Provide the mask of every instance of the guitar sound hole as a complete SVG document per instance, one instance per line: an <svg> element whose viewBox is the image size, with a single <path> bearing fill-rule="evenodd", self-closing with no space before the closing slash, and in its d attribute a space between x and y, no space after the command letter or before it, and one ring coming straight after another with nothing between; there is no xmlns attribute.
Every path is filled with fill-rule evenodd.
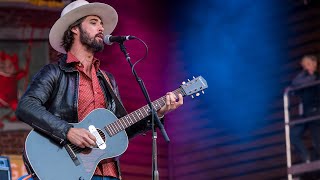
<svg viewBox="0 0 320 180"><path fill-rule="evenodd" d="M97 130L99 134L102 138L105 143L106 141L106 137L102 130L98 129Z"/></svg>

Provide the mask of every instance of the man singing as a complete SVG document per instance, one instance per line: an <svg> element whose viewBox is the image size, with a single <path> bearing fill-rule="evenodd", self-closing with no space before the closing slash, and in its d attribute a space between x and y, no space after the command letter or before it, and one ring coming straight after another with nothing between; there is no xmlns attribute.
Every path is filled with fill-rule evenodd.
<svg viewBox="0 0 320 180"><path fill-rule="evenodd" d="M119 118L126 114L120 99L117 85L114 78L110 73L102 71L99 67L101 61L94 57L94 54L103 50L104 46L103 41L105 35L111 34L116 26L118 19L117 13L111 6L101 3L89 3L83 0L78 0L71 3L63 9L61 16L55 23L50 31L49 40L52 47L57 51L63 54L56 63L46 65L36 74L19 103L16 114L19 119L33 127L35 131L41 132L62 146L69 142L77 146L82 148L95 146L96 137L91 134L88 129L72 127L74 126L68 123L75 123L80 122L92 111L98 108L104 108L110 110ZM98 165L92 178L94 180L116 180L121 178L118 160L115 158L102 160ZM169 91L166 96L166 104L156 112L161 119L168 112L177 108L183 104L183 99L180 93L178 97ZM129 138L151 129L150 116L125 129Z"/></svg>

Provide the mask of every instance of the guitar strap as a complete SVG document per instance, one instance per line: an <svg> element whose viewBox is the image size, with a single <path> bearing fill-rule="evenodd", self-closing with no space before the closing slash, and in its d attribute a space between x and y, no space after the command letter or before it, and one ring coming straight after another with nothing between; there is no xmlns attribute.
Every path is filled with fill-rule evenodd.
<svg viewBox="0 0 320 180"><path fill-rule="evenodd" d="M116 106L117 116L123 117L124 116L128 114L124 107L122 103L119 99L114 92L112 85L109 78L105 72L101 70L100 71L103 75L105 79L108 82L106 83L105 83L107 87L107 88L115 102Z"/></svg>
<svg viewBox="0 0 320 180"><path fill-rule="evenodd" d="M106 83L105 83L107 87L107 88L115 102L116 106L116 111L118 111L117 115L121 116L120 117L124 116L128 114L124 107L122 103L119 99L114 92L112 85L109 78L105 72L101 70L100 71L103 75L105 79L108 82ZM122 180L122 176L121 176L122 174L120 168L120 163L119 158L116 158L117 168L119 175L119 179Z"/></svg>

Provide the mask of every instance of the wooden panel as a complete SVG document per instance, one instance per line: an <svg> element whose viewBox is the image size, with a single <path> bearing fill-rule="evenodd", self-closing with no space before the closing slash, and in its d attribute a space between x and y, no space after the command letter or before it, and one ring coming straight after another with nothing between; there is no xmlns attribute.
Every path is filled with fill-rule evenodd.
<svg viewBox="0 0 320 180"><path fill-rule="evenodd" d="M245 135L230 132L230 130L212 126L213 121L215 121L214 114L211 114L212 117L201 117L202 112L198 112L191 108L187 110L191 117L184 116L184 120L177 120L169 125L178 126L173 133L175 142L169 145L170 158L173 169L171 173L173 180L192 179L210 180L215 179L231 180L264 179L285 179L287 170L286 165L286 159L283 112L283 90L278 90L278 96L274 98L274 102L270 104L270 113L259 120L260 128ZM271 74L265 78L271 80L279 78L283 88L289 85L293 77L297 74L300 69L299 61L302 56L306 54L320 52L320 21L318 20L320 16L320 3L315 3L305 6L302 1L288 1L289 10L288 25L289 29L288 40L288 54L287 58L279 69L276 74ZM306 145L310 146L310 141L307 139ZM183 124L182 128L178 124Z"/></svg>
<svg viewBox="0 0 320 180"><path fill-rule="evenodd" d="M194 159L199 160L205 160L210 157L211 158L217 158L225 156L233 155L237 155L237 152L241 152L242 155L245 151L249 151L251 154L253 150L258 150L259 148L263 148L279 144L284 144L283 137L284 136L272 136L270 137L266 137L265 139L261 140L261 139L251 142L240 144L233 144L220 147L217 147L213 149L208 148L205 150L201 151L201 153L193 153L191 154L185 153L185 156L179 156L175 159L174 163L178 165L181 165L191 163ZM283 146L282 148L281 146L282 151L284 150Z"/></svg>
<svg viewBox="0 0 320 180"><path fill-rule="evenodd" d="M222 167L218 169L212 170L214 169L209 169L205 170L204 169L205 173L201 171L194 172L187 175L179 176L179 178L187 178L194 179L196 178L201 179L205 179L209 177L212 179L227 179L233 177L237 177L244 174L250 174L254 172L262 172L266 170L277 166L274 165L275 162L284 162L284 158L283 154L277 157L272 157L265 159L254 161L250 163L240 163L240 164L228 167ZM280 164L282 166L286 164ZM187 170L189 169L184 169Z"/></svg>

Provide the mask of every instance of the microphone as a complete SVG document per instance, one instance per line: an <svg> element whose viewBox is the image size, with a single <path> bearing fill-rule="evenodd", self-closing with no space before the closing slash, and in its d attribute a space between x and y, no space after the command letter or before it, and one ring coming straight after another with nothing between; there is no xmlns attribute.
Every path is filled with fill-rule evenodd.
<svg viewBox="0 0 320 180"><path fill-rule="evenodd" d="M131 35L125 36L118 36L106 35L104 38L104 43L106 43L108 45L112 45L114 41L115 42L121 43L127 40L137 39L136 38L135 36L129 36Z"/></svg>

